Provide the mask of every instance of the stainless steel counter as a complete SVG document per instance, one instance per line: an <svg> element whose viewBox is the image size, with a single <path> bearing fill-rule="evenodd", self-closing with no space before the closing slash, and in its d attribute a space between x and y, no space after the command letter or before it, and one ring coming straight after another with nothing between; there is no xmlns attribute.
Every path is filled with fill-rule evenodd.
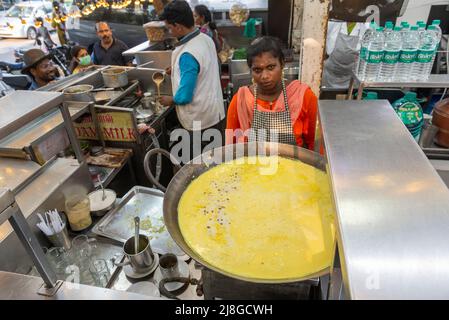
<svg viewBox="0 0 449 320"><path fill-rule="evenodd" d="M26 219L46 200L68 179L78 170L80 169L80 166L75 159L71 159L59 158L45 170L33 181L19 193L16 196L16 200ZM0 158L0 164L10 164L12 167L6 167L5 170L12 170L11 172L18 172L17 176L22 176L23 179L27 179L29 174L33 172L35 168L30 168L24 164L23 160L8 160L4 158ZM8 222L0 226L0 244L12 231L12 230ZM5 183L6 188L11 189L10 185L24 182L22 180L17 181L17 177L11 174ZM21 169L17 169L23 166L23 173ZM58 208L61 210L65 208Z"/></svg>
<svg viewBox="0 0 449 320"><path fill-rule="evenodd" d="M128 290L131 285L138 282L143 281L149 281L159 285L159 283L154 278L154 273L147 277L140 279L135 280L128 278L122 268L120 272L110 288L119 291L124 291ZM184 287L179 290L182 292L171 292L174 294L178 294L177 297L181 300L204 300L204 296L198 296L196 292L197 286L192 285L188 285L186 288ZM190 277L196 279L201 279L201 270L195 268L195 263L192 259L189 263L189 267ZM161 299L169 299L162 296L161 296Z"/></svg>
<svg viewBox="0 0 449 320"><path fill-rule="evenodd" d="M145 66L145 68L152 68L165 70L166 68L171 66L171 61L172 51L168 50L150 50L150 46L151 47L155 45L148 41L146 41L122 53L125 56L134 56L136 60L137 65L142 65L151 61L154 62Z"/></svg>
<svg viewBox="0 0 449 320"><path fill-rule="evenodd" d="M18 158L32 160L42 164L47 161L60 151L65 149L69 144L67 134L64 129L64 123L62 115L59 109L55 109L31 121L24 126L19 128L14 132L3 139L0 139L0 156ZM89 111L89 103L75 102L66 102L71 117L73 121Z"/></svg>
<svg viewBox="0 0 449 320"><path fill-rule="evenodd" d="M63 101L63 97L61 93L49 92L21 91L16 91L4 97L0 101L0 138L5 137L34 119L42 115L52 109Z"/></svg>
<svg viewBox="0 0 449 320"><path fill-rule="evenodd" d="M418 145L397 116L388 101L319 101L319 112L328 163L328 167L337 213L337 241L346 298L355 299L448 299L449 292L449 191ZM336 275L335 267L332 276Z"/></svg>
<svg viewBox="0 0 449 320"><path fill-rule="evenodd" d="M43 283L41 278L0 271L0 300L14 300L18 299L25 300L106 300L159 300L158 298L126 292L101 288L82 285L76 285L72 283L64 282L54 297L47 297L37 294L37 291Z"/></svg>
<svg viewBox="0 0 449 320"><path fill-rule="evenodd" d="M0 158L0 188L7 188L13 191L26 180L30 177L40 169L40 167L37 163L30 161L19 159Z"/></svg>
<svg viewBox="0 0 449 320"><path fill-rule="evenodd" d="M376 88L449 88L449 74L431 74L428 80L422 81L388 82L382 82L378 81L370 82L366 82L360 81L356 75L353 75L354 81L358 84L362 83L363 87Z"/></svg>

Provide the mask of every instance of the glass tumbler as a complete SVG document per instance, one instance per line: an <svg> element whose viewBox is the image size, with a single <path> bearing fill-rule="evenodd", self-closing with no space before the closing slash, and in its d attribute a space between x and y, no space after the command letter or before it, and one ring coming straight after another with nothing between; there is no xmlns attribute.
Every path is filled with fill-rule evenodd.
<svg viewBox="0 0 449 320"><path fill-rule="evenodd" d="M96 286L104 288L106 287L111 276L109 268L106 260L102 259L93 259L91 262L89 270L95 282Z"/></svg>

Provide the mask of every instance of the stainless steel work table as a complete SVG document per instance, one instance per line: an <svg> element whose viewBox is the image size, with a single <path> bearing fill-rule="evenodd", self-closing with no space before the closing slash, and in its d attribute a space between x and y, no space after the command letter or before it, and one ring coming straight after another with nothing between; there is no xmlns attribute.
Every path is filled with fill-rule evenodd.
<svg viewBox="0 0 449 320"><path fill-rule="evenodd" d="M319 101L319 113L333 194L336 207L337 237L338 251L332 274L330 298L341 298L338 282L340 269L342 274L344 299L449 299L449 191L437 173L387 101L373 101Z"/></svg>

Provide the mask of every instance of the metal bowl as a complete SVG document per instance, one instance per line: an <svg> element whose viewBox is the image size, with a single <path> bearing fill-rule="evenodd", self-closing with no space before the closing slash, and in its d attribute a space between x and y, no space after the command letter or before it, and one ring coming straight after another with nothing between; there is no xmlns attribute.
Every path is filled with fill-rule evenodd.
<svg viewBox="0 0 449 320"><path fill-rule="evenodd" d="M187 244L181 232L178 222L178 205L182 195L192 181L205 172L219 164L250 155L278 155L286 158L297 159L322 171L325 171L325 161L323 157L317 153L305 149L290 145L271 143L255 143L250 143L229 145L209 151L188 163L180 169L171 181L165 193L163 205L164 220L168 231L174 240L183 251L199 263L208 268L229 277L250 282L259 283L267 283L276 284L303 281L321 276L329 273L329 267L323 270L319 270L315 273L303 278L274 279L265 279L245 277L230 273L208 263ZM203 161L207 159L207 163Z"/></svg>
<svg viewBox="0 0 449 320"><path fill-rule="evenodd" d="M113 203L107 207L103 208L99 210L93 211L91 209L91 213L93 216L100 217L104 216L104 215L115 207L115 203L117 198L116 192L110 189L105 189L105 191L112 192L114 195L114 199L115 199ZM89 202L91 198L91 197L94 193L101 192L102 192L102 189L98 189L88 194Z"/></svg>
<svg viewBox="0 0 449 320"><path fill-rule="evenodd" d="M101 71L101 72L105 86L109 88L120 88L126 86L128 83L128 79L127 70L124 68L112 68Z"/></svg>
<svg viewBox="0 0 449 320"><path fill-rule="evenodd" d="M92 90L95 88L91 85L86 84L84 85L77 85L69 87L63 90L64 98L67 101L88 102L93 102L94 98L92 92Z"/></svg>

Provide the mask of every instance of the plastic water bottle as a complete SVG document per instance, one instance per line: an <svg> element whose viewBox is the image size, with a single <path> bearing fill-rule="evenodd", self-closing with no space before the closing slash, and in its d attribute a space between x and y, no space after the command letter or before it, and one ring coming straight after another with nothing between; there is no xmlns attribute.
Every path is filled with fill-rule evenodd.
<svg viewBox="0 0 449 320"><path fill-rule="evenodd" d="M434 25L437 31L437 38L441 41L442 34L442 30L440 26L441 22L440 20L433 20L432 25ZM438 42L438 46L439 48L439 44Z"/></svg>
<svg viewBox="0 0 449 320"><path fill-rule="evenodd" d="M424 21L420 20L421 21L417 21L416 25L421 28L422 24L423 25L425 30L426 26L426 23Z"/></svg>
<svg viewBox="0 0 449 320"><path fill-rule="evenodd" d="M384 45L384 54L380 71L379 76L379 80L385 82L392 82L395 78L402 46L402 41L401 28L396 26L392 32L387 34Z"/></svg>
<svg viewBox="0 0 449 320"><path fill-rule="evenodd" d="M402 47L400 55L399 60L398 66L396 74L396 80L403 81L409 81L412 73L412 69L414 65L416 58L420 42L417 26L412 26L410 30L403 31L402 40Z"/></svg>
<svg viewBox="0 0 449 320"><path fill-rule="evenodd" d="M404 38L404 36L409 30L410 32L410 27L409 23L404 21L405 22L401 22L402 32L401 30L402 38Z"/></svg>
<svg viewBox="0 0 449 320"><path fill-rule="evenodd" d="M384 40L385 40L383 32L383 28L379 27L373 34L371 40L369 44L368 49L366 64L365 77L365 81L370 82L374 82L378 80L379 73L384 53L383 48L384 50Z"/></svg>
<svg viewBox="0 0 449 320"><path fill-rule="evenodd" d="M365 32L361 40L361 46L358 64L357 69L357 75L360 80L363 81L365 80L366 63L368 50L368 47L375 30L377 26L375 22L371 22L370 26Z"/></svg>
<svg viewBox="0 0 449 320"><path fill-rule="evenodd" d="M433 44L433 52L431 60L426 66L426 67L423 72L427 75L427 79L430 76L439 47L441 39L441 30L442 29L438 30L437 25L430 25L428 28L427 32L432 36L433 41L432 46Z"/></svg>
<svg viewBox="0 0 449 320"><path fill-rule="evenodd" d="M418 34L420 35L420 39L426 32L426 23L422 22L424 21L419 21L417 25L418 27Z"/></svg>
<svg viewBox="0 0 449 320"><path fill-rule="evenodd" d="M385 40L389 35L389 34L393 32L394 26L394 25L391 21L387 21L385 25L384 34Z"/></svg>
<svg viewBox="0 0 449 320"><path fill-rule="evenodd" d="M436 37L436 31L434 26L429 26L429 30L425 30L425 31L421 33L419 50L418 51L414 66L413 67L411 76L411 80L424 80L424 81L428 79L432 68L435 55L436 51L436 46L438 41Z"/></svg>

